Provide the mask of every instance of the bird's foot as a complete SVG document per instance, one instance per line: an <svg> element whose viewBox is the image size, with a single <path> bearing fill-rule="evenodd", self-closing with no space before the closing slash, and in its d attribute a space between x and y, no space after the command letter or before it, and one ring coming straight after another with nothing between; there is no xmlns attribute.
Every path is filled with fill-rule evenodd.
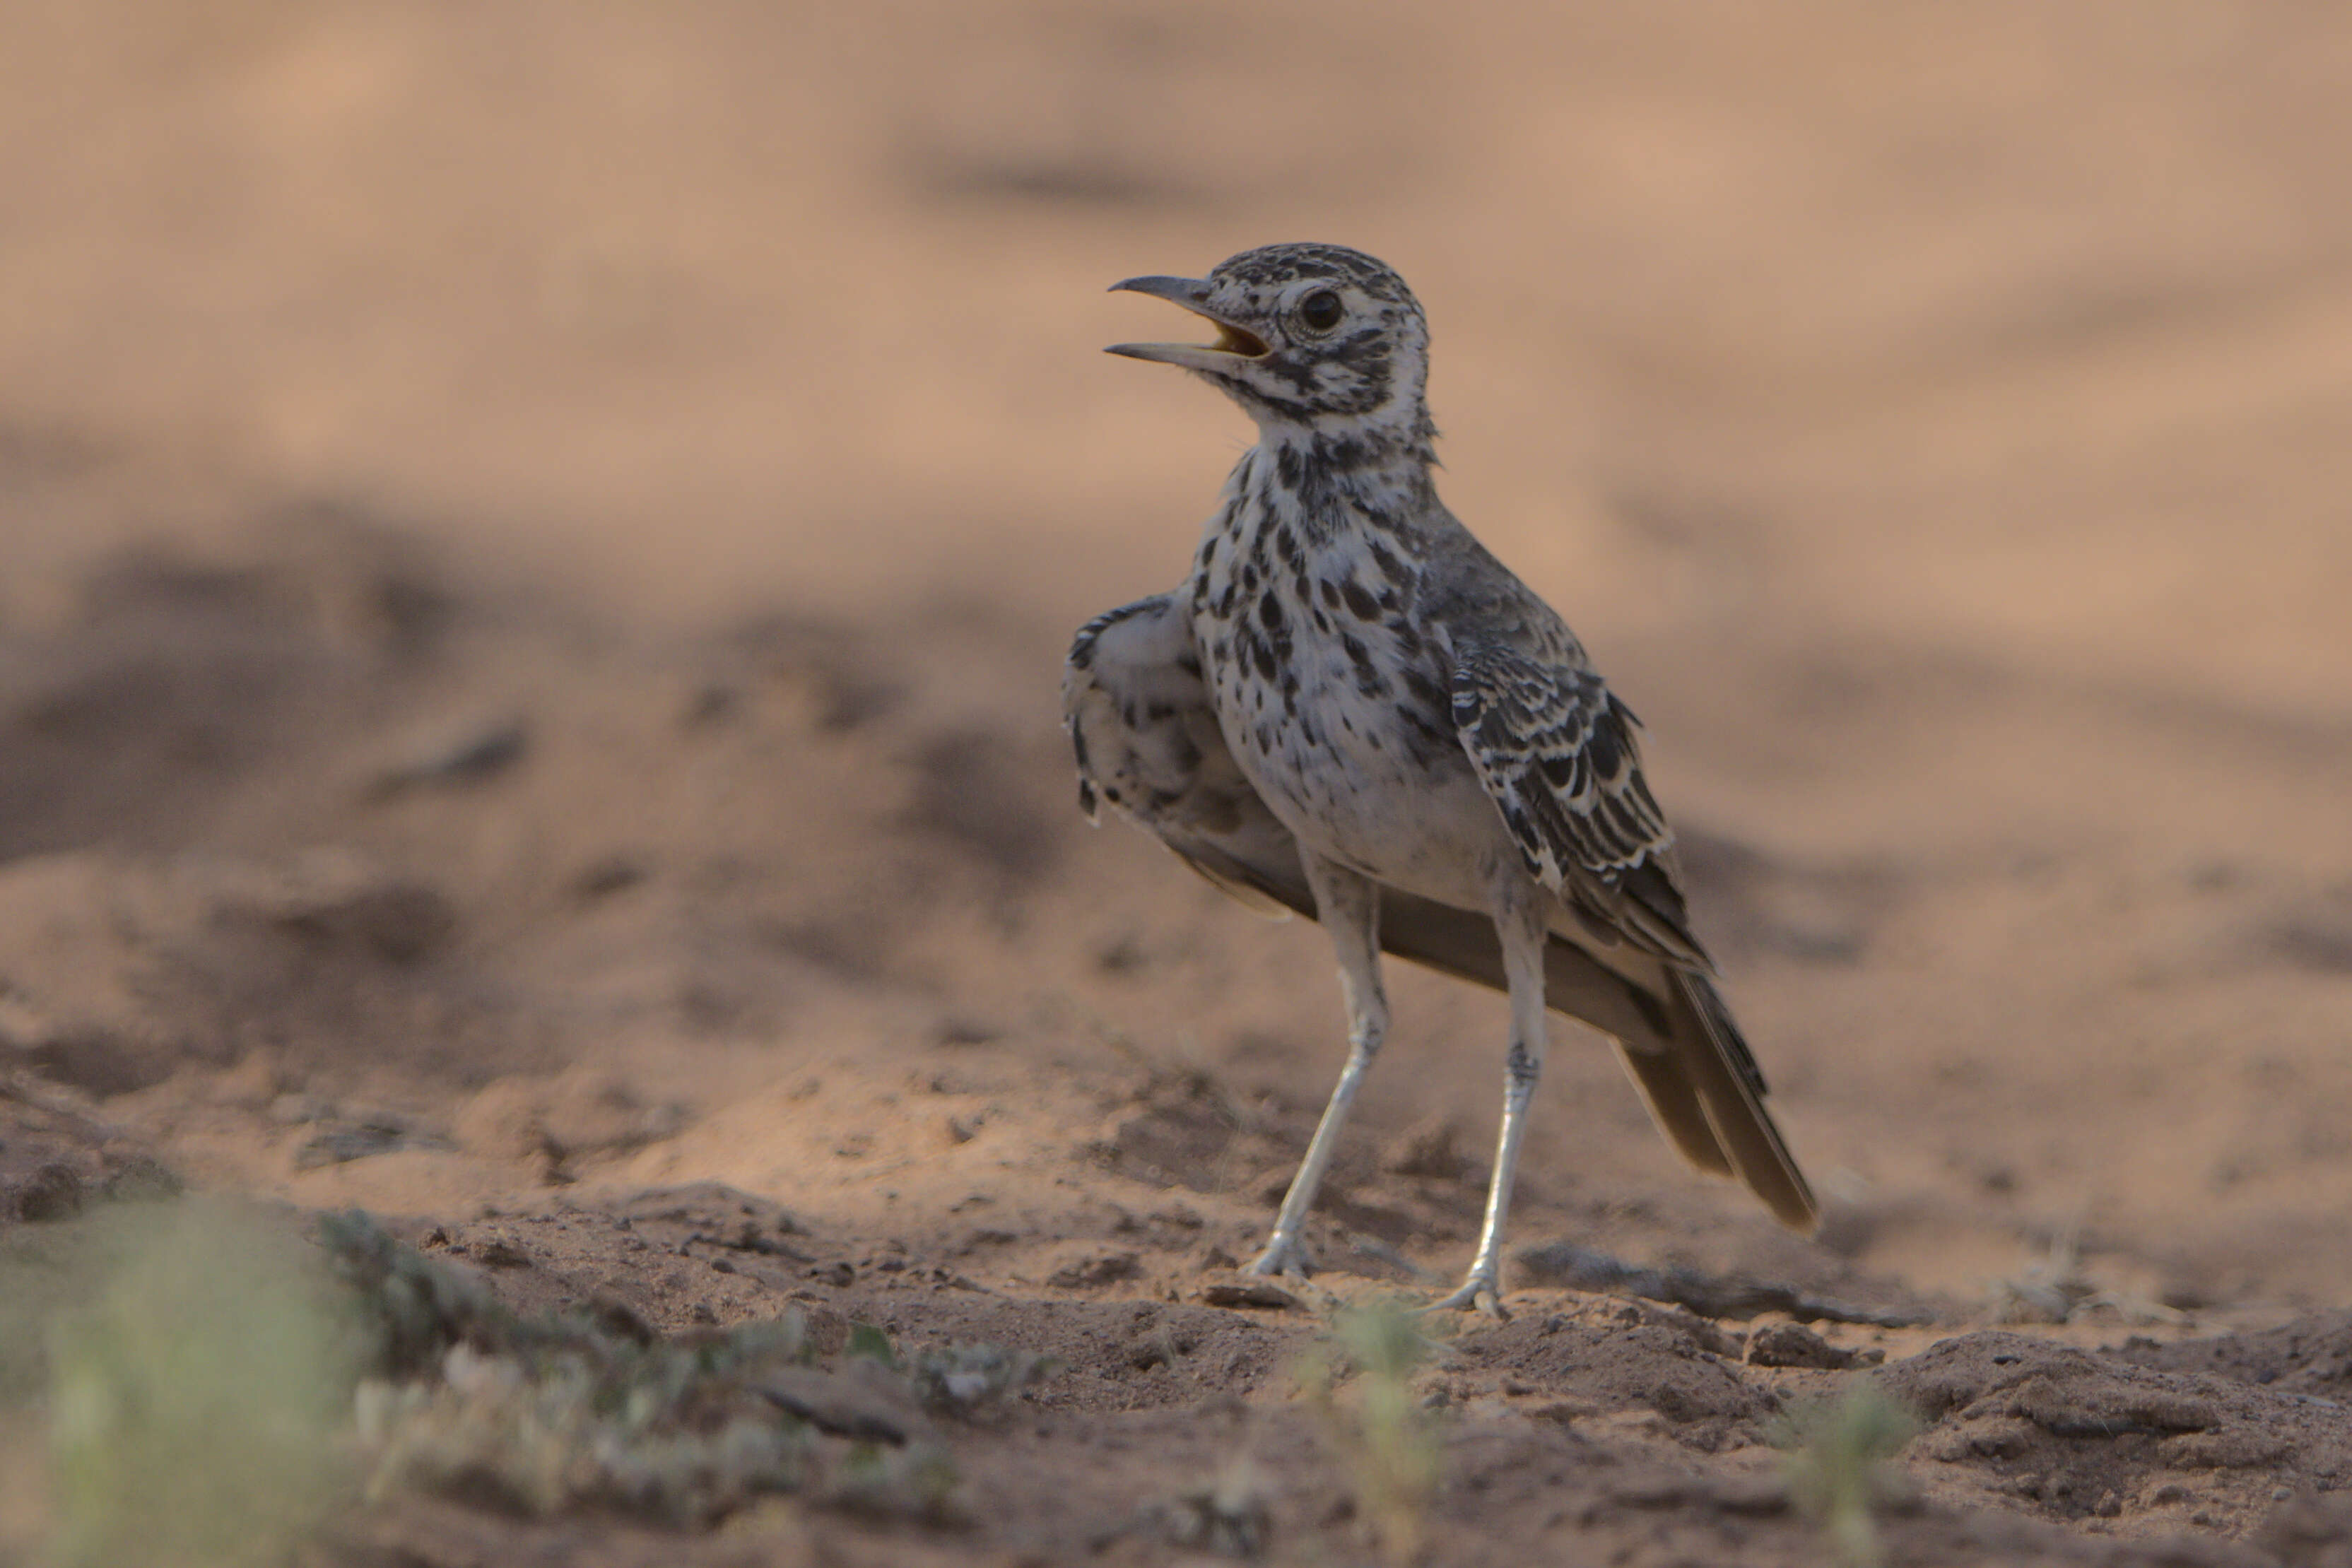
<svg viewBox="0 0 2352 1568"><path fill-rule="evenodd" d="M1498 1321L1507 1321L1510 1315L1500 1304L1498 1281L1495 1270L1475 1270L1458 1289L1423 1309L1426 1313L1451 1310L1466 1311L1473 1310Z"/></svg>
<svg viewBox="0 0 2352 1568"><path fill-rule="evenodd" d="M1296 1236L1284 1236L1277 1234L1261 1254L1242 1268L1241 1271L1253 1276L1305 1279L1310 1271L1310 1263L1304 1242Z"/></svg>

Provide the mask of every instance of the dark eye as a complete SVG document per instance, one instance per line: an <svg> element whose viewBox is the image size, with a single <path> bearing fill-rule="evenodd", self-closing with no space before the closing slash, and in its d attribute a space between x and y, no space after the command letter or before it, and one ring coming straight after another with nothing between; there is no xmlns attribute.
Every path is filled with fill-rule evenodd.
<svg viewBox="0 0 2352 1568"><path fill-rule="evenodd" d="M1308 295L1298 307L1297 313L1299 320L1310 329L1320 332L1329 330L1339 323L1344 315L1344 307L1339 294L1328 289L1322 289Z"/></svg>

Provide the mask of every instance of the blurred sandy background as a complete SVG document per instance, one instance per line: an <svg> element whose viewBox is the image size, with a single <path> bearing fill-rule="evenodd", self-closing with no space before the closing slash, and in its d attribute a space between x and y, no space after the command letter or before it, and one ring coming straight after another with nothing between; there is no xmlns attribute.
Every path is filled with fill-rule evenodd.
<svg viewBox="0 0 2352 1568"><path fill-rule="evenodd" d="M904 594L909 546L948 580L982 562L1057 612L1180 552L1240 426L1193 389L1089 356L1138 313L1099 289L1137 267L1196 267L1272 235L1339 236L1396 260L1432 304L1454 504L1565 597L1604 643L1715 595L1706 618L1822 620L2061 674L2311 706L2341 693L2305 641L2330 627L2345 251L2352 216L2336 179L2346 47L2324 7L1983 6L1937 17L1866 5L1591 7L1148 6L148 5L25 7L6 22L5 373L16 419L444 517L539 565L554 556L649 608L729 606L751 593ZM1685 570L1580 581L1622 550L1673 554Z"/></svg>
<svg viewBox="0 0 2352 1568"><path fill-rule="evenodd" d="M1648 726L1658 790L1692 840L1696 895L1801 1153L1840 1207L1826 1247L1806 1247L1674 1166L1601 1053L1563 1043L1539 1114L1523 1239L1559 1235L1980 1312L1990 1283L2074 1237L2095 1284L2158 1309L2264 1319L2352 1295L2352 21L2324 5L1035 5L87 3L0 11L0 629L1 967L34 1045L86 1011L130 1032L110 1113L195 1180L427 1215L530 1184L530 1162L488 1134L507 1101L589 1064L685 1119L607 1150L613 1182L715 1178L919 1250L972 1176L907 1127L898 1079L975 1039L1029 1193L1000 1281L1042 1277L1120 1181L1188 1186L1236 1249L1308 1126L1338 1051L1319 933L1258 928L1124 831L1085 835L1068 808L1054 694L1068 629L1177 578L1246 423L1207 388L1097 352L1166 328L1157 307L1103 287L1284 238L1355 244L1399 267L1430 310L1448 502L1567 614ZM423 970L292 1004L166 1019L132 937L58 938L73 897L100 907L206 856L277 868L324 846L430 887L457 933ZM1483 1150L1501 1052L1495 1009L1412 983L1367 1109L1367 1151L1434 1113ZM1067 1078L1143 1062L1209 1072L1252 1114L1239 1175L1228 1124L1148 1108L1092 1144L1068 1135ZM478 789L373 791L388 736L513 712L530 739L520 763ZM272 1096L366 1092L442 1142L307 1166ZM1458 1267L1475 1200L1405 1195L1366 1152L1349 1223L1439 1270ZM356 573L423 584L440 627L421 663L320 606ZM341 1032L351 996L401 998L409 1033ZM858 1159L903 1142L887 1199ZM199 956L267 991L247 948Z"/></svg>

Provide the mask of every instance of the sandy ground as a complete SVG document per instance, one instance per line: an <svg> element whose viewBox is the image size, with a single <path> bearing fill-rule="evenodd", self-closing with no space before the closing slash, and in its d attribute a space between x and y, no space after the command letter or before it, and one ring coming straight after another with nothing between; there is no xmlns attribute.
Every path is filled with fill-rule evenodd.
<svg viewBox="0 0 2352 1568"><path fill-rule="evenodd" d="M1465 1323L1413 1385L1444 1452L1429 1561L1817 1563L1826 1549L1780 1490L1775 1415L1875 1374L1923 1417L1885 1528L1896 1563L2322 1564L2352 1551L2351 1317L2352 727L2352 26L2325 6L1885 5L1208 6L151 5L114 0L0 16L0 1246L37 1261L61 1222L163 1179L321 1210L358 1204L527 1307L615 1297L667 1333L801 1312L921 1344L982 1340L1056 1358L1011 1420L946 1425L959 1500L928 1524L819 1507L756 1511L709 1534L408 1499L353 1512L316 1552L332 1563L1179 1562L1209 1549L1170 1509L1244 1467L1277 1563L1362 1561L1375 1549L1341 1448L1295 1375L1337 1301L1442 1281L1466 1260L1501 1071L1498 1004L1413 975L1318 1231L1328 1271L1293 1303L1207 1304L1261 1232L1340 1054L1321 933L1259 923L1132 833L1080 821L1055 707L1059 653L1080 620L1173 581L1245 426L1207 389L1095 350L1160 329L1157 307L1100 288L1281 237L1354 242L1397 263L1431 310L1450 503L1569 615L1650 728L1653 778L1688 841L1695 904L1832 1217L1811 1242L1676 1166L1601 1048L1561 1041L1539 1099L1515 1234L1922 1320L1902 1328L1693 1312L1576 1289L1522 1262L1504 1324ZM0 1552L41 1528L33 1413L14 1427Z"/></svg>

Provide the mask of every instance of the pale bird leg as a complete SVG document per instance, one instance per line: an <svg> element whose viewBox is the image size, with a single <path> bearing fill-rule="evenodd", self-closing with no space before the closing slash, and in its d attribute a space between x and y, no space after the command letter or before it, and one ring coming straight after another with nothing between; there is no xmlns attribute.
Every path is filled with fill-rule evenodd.
<svg viewBox="0 0 2352 1568"><path fill-rule="evenodd" d="M1385 1036L1389 1016L1379 957L1379 910L1377 883L1304 851L1300 857L1316 899L1318 919L1329 931L1335 946L1349 1026L1349 1050L1344 1068L1281 1206L1266 1249L1246 1267L1249 1273L1304 1275L1308 1267L1302 1229L1337 1146L1349 1113L1367 1071Z"/></svg>
<svg viewBox="0 0 2352 1568"><path fill-rule="evenodd" d="M1473 1261L1463 1284L1429 1310L1474 1307L1491 1315L1503 1316L1498 1301L1500 1255L1529 1104L1539 1079L1547 1048L1544 956L1548 936L1543 913L1535 900L1514 889L1497 894L1496 925L1502 946L1511 1018L1511 1035L1507 1061L1507 1082L1496 1155L1481 1230Z"/></svg>

